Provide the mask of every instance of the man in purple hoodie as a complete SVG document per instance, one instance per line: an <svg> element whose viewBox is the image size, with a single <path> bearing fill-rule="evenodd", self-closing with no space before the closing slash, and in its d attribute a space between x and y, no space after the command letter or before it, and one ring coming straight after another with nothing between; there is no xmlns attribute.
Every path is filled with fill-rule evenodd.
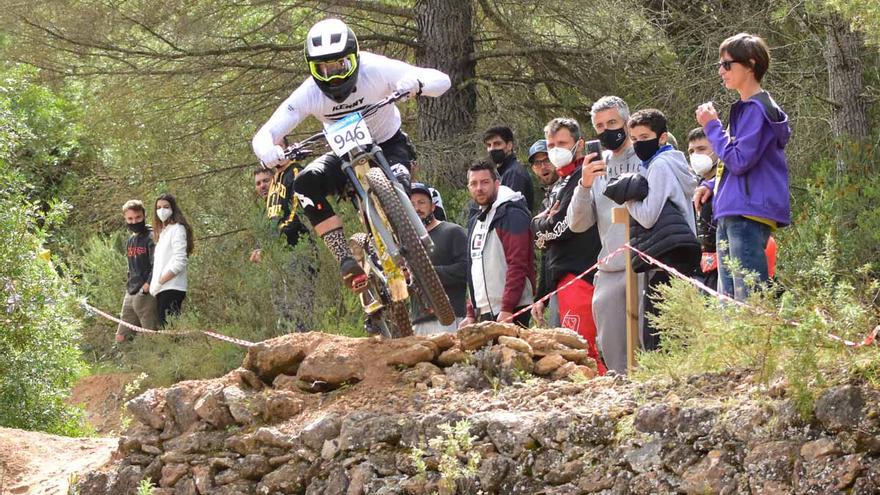
<svg viewBox="0 0 880 495"><path fill-rule="evenodd" d="M720 161L715 180L704 182L694 194L696 208L713 196L714 217L718 226L717 234L720 286L723 293L745 301L750 291L747 274L756 273L759 282L768 281L768 265L764 249L773 230L790 224L789 175L784 149L791 133L787 116L760 84L769 66L770 58L766 43L759 37L741 32L725 40L719 48L720 59L718 71L726 87L739 93L740 99L731 106L729 128L724 129L711 102L698 106L696 116ZM729 265L731 260L737 260L739 267L735 269Z"/></svg>

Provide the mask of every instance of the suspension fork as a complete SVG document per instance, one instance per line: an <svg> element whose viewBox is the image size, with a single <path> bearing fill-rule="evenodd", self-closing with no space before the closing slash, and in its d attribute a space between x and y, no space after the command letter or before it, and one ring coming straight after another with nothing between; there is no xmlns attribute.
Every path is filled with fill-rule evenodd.
<svg viewBox="0 0 880 495"><path fill-rule="evenodd" d="M403 185L396 179L386 158L380 147L377 146L367 153L372 156L374 162L381 168L383 172L392 184L401 202L410 222L415 228L420 241L430 255L433 251L434 245L422 221L413 207L408 194L404 189Z"/></svg>
<svg viewBox="0 0 880 495"><path fill-rule="evenodd" d="M394 240L391 233L380 216L375 204L369 196L358 178L356 173L350 161L343 161L342 168L348 179L353 189L355 195L359 198L361 206L364 209L362 213L367 221L367 226L382 244L389 255L398 266L404 266L404 260L400 248Z"/></svg>

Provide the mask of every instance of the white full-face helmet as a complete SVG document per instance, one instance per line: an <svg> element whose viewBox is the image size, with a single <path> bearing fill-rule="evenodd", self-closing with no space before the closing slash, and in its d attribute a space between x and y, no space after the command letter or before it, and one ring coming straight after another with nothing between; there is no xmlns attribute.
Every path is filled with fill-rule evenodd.
<svg viewBox="0 0 880 495"><path fill-rule="evenodd" d="M352 30L341 20L332 18L323 20L312 26L307 35L305 43L305 56L312 77L322 92L335 101L340 102L344 101L354 90L359 70L359 47L357 39Z"/></svg>

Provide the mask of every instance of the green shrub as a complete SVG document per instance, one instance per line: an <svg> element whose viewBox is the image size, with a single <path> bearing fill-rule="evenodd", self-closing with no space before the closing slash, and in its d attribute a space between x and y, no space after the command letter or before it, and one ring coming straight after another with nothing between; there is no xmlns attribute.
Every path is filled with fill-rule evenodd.
<svg viewBox="0 0 880 495"><path fill-rule="evenodd" d="M843 368L848 367L876 377L876 369L853 357L872 350L851 350L827 337L832 334L851 340L860 340L873 326L875 314L873 309L860 295L864 289L875 293L880 286L876 281L864 282L859 290L844 276L836 243L829 233L818 258L814 256L813 265L801 267L786 277L795 282L783 289L778 286L755 292L748 301L751 309L705 297L689 283L678 280L660 289L660 315L652 319L662 334L662 350L640 354L637 378L644 379L659 375L678 380L692 374L744 368L754 370L764 383L783 376L791 387L791 396L804 416L810 416L816 394ZM855 275L864 275L867 268L856 270Z"/></svg>
<svg viewBox="0 0 880 495"><path fill-rule="evenodd" d="M72 435L83 433L81 418L77 411L63 403L74 380L84 369L77 347L80 323L76 316L77 303L70 282L56 273L51 262L39 256L51 228L64 220L66 206L60 203L52 204L46 213L40 212L21 192L27 188L23 178L5 162L0 160L0 273L0 424L10 427L41 430L62 434Z"/></svg>

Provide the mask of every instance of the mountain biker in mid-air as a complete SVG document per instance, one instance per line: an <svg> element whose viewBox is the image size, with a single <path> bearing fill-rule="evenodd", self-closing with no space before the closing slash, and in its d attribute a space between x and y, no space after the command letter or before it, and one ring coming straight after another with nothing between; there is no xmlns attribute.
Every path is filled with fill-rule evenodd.
<svg viewBox="0 0 880 495"><path fill-rule="evenodd" d="M367 52L360 52L355 33L339 19L324 19L310 28L305 41L305 56L311 75L281 104L253 138L252 148L265 167L279 166L287 162L282 144L285 136L310 115L325 123L330 123L379 101L394 91L411 96L423 95L435 97L443 94L451 85L449 77L438 70L413 66L402 61ZM307 218L339 263L342 280L355 291L366 286L366 276L363 270L352 256L339 218L326 200L327 195L341 193L347 180L341 166L342 160L333 153L326 153L310 163L299 173L294 182L294 193ZM410 163L415 157L407 136L401 130L401 116L395 105L387 105L365 118L369 129L396 174L407 176Z"/></svg>

